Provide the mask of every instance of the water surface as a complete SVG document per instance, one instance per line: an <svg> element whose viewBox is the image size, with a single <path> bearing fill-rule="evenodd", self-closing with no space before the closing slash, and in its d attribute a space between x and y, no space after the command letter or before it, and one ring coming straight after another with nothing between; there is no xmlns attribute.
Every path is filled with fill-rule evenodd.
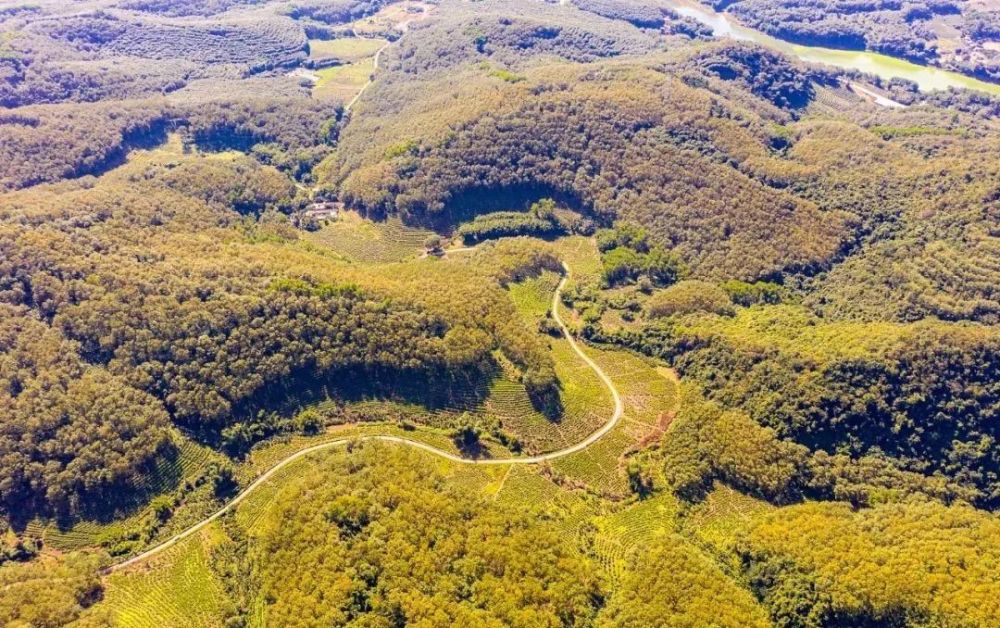
<svg viewBox="0 0 1000 628"><path fill-rule="evenodd" d="M781 40L745 26L728 14L717 12L707 6L685 0L668 0L667 2L678 14L692 18L710 27L716 36L762 44L807 62L821 63L847 69L852 69L876 75L884 79L901 78L915 82L922 91L940 90L952 87L973 89L1000 96L1000 86L989 83L951 71L915 64L911 62L881 54L864 51L843 50L795 44Z"/></svg>

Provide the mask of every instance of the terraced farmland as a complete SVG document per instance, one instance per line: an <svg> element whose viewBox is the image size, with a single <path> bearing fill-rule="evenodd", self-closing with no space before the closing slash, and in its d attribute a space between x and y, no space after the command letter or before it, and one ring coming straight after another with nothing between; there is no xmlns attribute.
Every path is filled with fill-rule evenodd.
<svg viewBox="0 0 1000 628"><path fill-rule="evenodd" d="M226 595L209 565L210 548L221 539L219 530L210 527L163 552L144 565L111 575L106 582L105 598L99 609L109 611L117 623L126 626L154 626L166 628L210 627L221 626L229 608Z"/></svg>
<svg viewBox="0 0 1000 628"><path fill-rule="evenodd" d="M586 450L559 459L552 463L553 469L571 483L580 484L601 495L611 498L621 498L627 495L629 490L624 471L621 464L624 453L630 449L636 441L630 434L628 425L620 424L605 437Z"/></svg>
<svg viewBox="0 0 1000 628"><path fill-rule="evenodd" d="M525 318L529 324L535 324L550 311L553 293L559 283L559 276L551 272L545 272L541 276L513 284L508 287L508 291L518 310Z"/></svg>
<svg viewBox="0 0 1000 628"><path fill-rule="evenodd" d="M517 434L522 441L523 446L530 451L540 451L552 436L552 422L534 408L523 384L501 377L491 383L489 395L483 404L475 410L475 414L498 419L503 427Z"/></svg>
<svg viewBox="0 0 1000 628"><path fill-rule="evenodd" d="M677 403L677 385L672 372L645 359L622 351L610 351L589 347L585 350L606 372L620 391L625 409L622 421L609 435L586 450L554 462L552 467L569 479L580 482L599 493L611 497L625 497L629 491L622 463L625 454L639 447L642 443L657 439L668 424Z"/></svg>
<svg viewBox="0 0 1000 628"><path fill-rule="evenodd" d="M221 459L220 454L209 447L196 442L190 437L179 435L175 439L178 449L178 456L170 461L164 462L157 466L155 472L147 476L147 490L151 493L157 493L172 489L179 483L188 478L193 478L203 471L212 461Z"/></svg>
<svg viewBox="0 0 1000 628"><path fill-rule="evenodd" d="M737 534L744 529L757 517L772 511L775 507L767 502L745 495L727 486L717 483L703 502L698 505L685 516L682 526L684 530L701 544L713 550L725 550L730 548Z"/></svg>
<svg viewBox="0 0 1000 628"><path fill-rule="evenodd" d="M29 522L26 530L29 535L43 539L46 545L61 551L70 551L113 543L115 539L122 539L143 528L143 522L149 515L150 509L148 503L127 516L108 523L86 520L75 522L71 527L65 528L50 520L36 520ZM178 433L173 437L178 450L176 458L160 461L149 475L145 476L147 494L154 495L169 494L185 482L200 476L212 461L224 459L222 455ZM165 537L174 525L186 525L186 520L173 521L161 530L161 535ZM203 515L200 510L192 516L195 521Z"/></svg>
<svg viewBox="0 0 1000 628"><path fill-rule="evenodd" d="M341 213L340 219L324 226L319 230L309 235L310 241L328 248L349 259L360 262L377 263L395 262L420 255L423 250L424 242L431 232L426 230L405 226L397 216L382 222L368 221L351 212Z"/></svg>
<svg viewBox="0 0 1000 628"><path fill-rule="evenodd" d="M303 475L312 463L311 456L307 456L290 463L280 469L243 501L235 511L235 518L237 522L243 529L252 530L265 514L277 498L279 494L287 485ZM317 455L331 455L334 449Z"/></svg>
<svg viewBox="0 0 1000 628"><path fill-rule="evenodd" d="M0 2L0 155L0 559L0 627L88 626L249 628L335 626L994 626L1000 613L1000 455L994 418L1000 414L999 167L987 157L1000 147L1000 101L958 89L929 94L906 82L813 63L759 38L728 42L680 7L615 0L72 0ZM995 25L981 7L1000 0L907 2L906 22L920 32L933 14L950 46L979 42ZM877 33L885 50L911 45L895 28ZM933 50L911 49L934 66Z"/></svg>
<svg viewBox="0 0 1000 628"><path fill-rule="evenodd" d="M540 467L506 463L485 466L461 464L447 456L459 454L449 430L424 427L415 429L387 423L351 424L314 436L287 436L255 448L237 468L237 476L245 486L272 468L278 467L251 491L239 497L233 509L236 524L251 534L283 493L299 479L308 477L310 468L326 456L350 456L353 445L343 439L376 435L396 435L434 447L437 455L429 458L446 476L501 505L516 508L544 506L545 516L589 548L595 518L610 506L596 495L624 497L628 491L620 465L623 455L658 425L657 403L673 403L673 381L649 363L628 354L590 349L596 364L589 364L567 338L551 339L551 349L563 388L565 412L560 421L550 422L533 410L522 385L504 377L495 379L484 401L472 411L501 421L505 430L517 426L527 442L542 451L556 451L584 440L608 421L608 416L629 418L619 421L608 434L585 449L562 457ZM153 555L155 576L143 577L144 571L132 564L114 578L137 578L133 581L119 581L119 592L106 605L124 621L175 625L188 603L199 604L196 596L172 596L167 592L186 585L210 591L214 585L205 554L219 523L212 523ZM625 509L637 523L623 515L622 523L613 518L592 544L614 581L637 539L662 534L663 526L643 514L650 510L652 501ZM543 315L556 275L546 275L514 292L526 317ZM614 408L609 390L599 376L601 368L615 369L614 380L622 380L623 414ZM215 607L201 606L202 614L190 617L188 625L215 625L227 609L221 604ZM426 413L420 423L439 421L444 424L459 411L458 407ZM512 461L512 453L488 440L484 440L489 456ZM336 440L341 446L315 451L282 464L302 450ZM195 468L206 463L207 455L189 446L187 457ZM403 416L412 418L414 407L390 403ZM334 402L328 398L315 405L320 408ZM386 402L358 403L385 406ZM470 402L481 395L470 392Z"/></svg>
<svg viewBox="0 0 1000 628"><path fill-rule="evenodd" d="M371 57L388 42L379 38L344 37L330 40L309 40L310 57L314 59L337 59L344 63L352 63Z"/></svg>
<svg viewBox="0 0 1000 628"><path fill-rule="evenodd" d="M590 519L600 512L600 506L597 500L583 491L572 491L554 482L546 469L514 464L499 491L493 495L494 502L509 508L523 508L542 505L546 517L554 521L568 535L578 535Z"/></svg>
<svg viewBox="0 0 1000 628"><path fill-rule="evenodd" d="M316 72L318 79L313 88L313 98L325 99L343 103L351 101L363 88L368 82L375 69L374 58L368 57L348 64L321 69Z"/></svg>
<svg viewBox="0 0 1000 628"><path fill-rule="evenodd" d="M627 352L589 348L589 352L595 360L609 375L622 394L627 420L651 428L655 428L663 424L678 403L677 377L673 371L648 359Z"/></svg>
<svg viewBox="0 0 1000 628"><path fill-rule="evenodd" d="M613 585L618 583L626 571L632 554L640 548L656 541L661 541L674 534L679 506L674 497L666 493L662 493L652 498L637 502L615 513L593 519L597 530L594 536L594 549L610 577Z"/></svg>

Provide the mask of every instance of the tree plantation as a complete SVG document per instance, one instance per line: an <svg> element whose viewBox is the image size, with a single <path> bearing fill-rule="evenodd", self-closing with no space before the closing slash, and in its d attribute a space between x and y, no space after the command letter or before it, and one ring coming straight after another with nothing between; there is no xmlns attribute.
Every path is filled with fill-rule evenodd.
<svg viewBox="0 0 1000 628"><path fill-rule="evenodd" d="M791 58L789 44L725 40L695 18L697 5L664 0L295 0L46 0L0 5L0 625L14 627L515 626L519 627L776 626L995 626L1000 615L1000 244L1000 102L985 83L928 92L907 81ZM882 53L994 80L997 12L984 2L736 2L703 2L745 26L800 44Z"/></svg>

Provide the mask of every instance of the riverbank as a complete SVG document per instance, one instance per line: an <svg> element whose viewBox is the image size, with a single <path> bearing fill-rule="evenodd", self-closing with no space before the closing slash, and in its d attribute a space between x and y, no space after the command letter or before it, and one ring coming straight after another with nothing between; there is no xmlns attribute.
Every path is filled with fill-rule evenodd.
<svg viewBox="0 0 1000 628"><path fill-rule="evenodd" d="M865 51L844 50L802 45L784 41L743 25L734 17L724 12L718 12L705 5L687 0L668 0L667 4L680 15L694 19L710 28L715 36L761 44L807 62L829 65L844 69L855 70L875 75L887 80L898 78L915 82L921 91L945 90L952 87L970 89L1000 96L1000 86L975 79L955 72L918 64L881 54Z"/></svg>

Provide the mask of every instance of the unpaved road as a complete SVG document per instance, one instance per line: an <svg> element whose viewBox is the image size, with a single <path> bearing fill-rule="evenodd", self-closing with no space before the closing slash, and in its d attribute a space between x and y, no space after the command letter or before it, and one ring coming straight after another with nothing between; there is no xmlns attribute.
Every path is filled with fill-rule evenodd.
<svg viewBox="0 0 1000 628"><path fill-rule="evenodd" d="M344 110L345 113L351 110L354 105L364 93L374 83L374 73L379 69L381 56L384 51L395 42L388 41L376 51L374 56L372 74L356 95L345 105ZM400 22L396 26L403 35L407 32L411 23L424 19L429 15L429 10L424 8L420 15L411 19ZM361 38L355 31L355 36Z"/></svg>
<svg viewBox="0 0 1000 628"><path fill-rule="evenodd" d="M532 456L505 458L473 459L463 457L422 442L404 437L387 435L373 435L338 439L318 444L295 452L274 465L217 511L196 524L140 554L109 567L108 572L118 571L141 562L163 551L199 531L234 508L265 483L276 473L289 464L314 452L347 445L351 442L381 441L415 448L460 464L477 465L537 464L575 454L588 448L610 432L621 420L624 408L620 393L606 373L585 353L570 333L559 313L560 295L570 275L570 268L564 263L564 274L553 296L552 303L553 317L573 350L597 375L613 398L614 408L610 417L600 428L581 441L562 449Z"/></svg>

